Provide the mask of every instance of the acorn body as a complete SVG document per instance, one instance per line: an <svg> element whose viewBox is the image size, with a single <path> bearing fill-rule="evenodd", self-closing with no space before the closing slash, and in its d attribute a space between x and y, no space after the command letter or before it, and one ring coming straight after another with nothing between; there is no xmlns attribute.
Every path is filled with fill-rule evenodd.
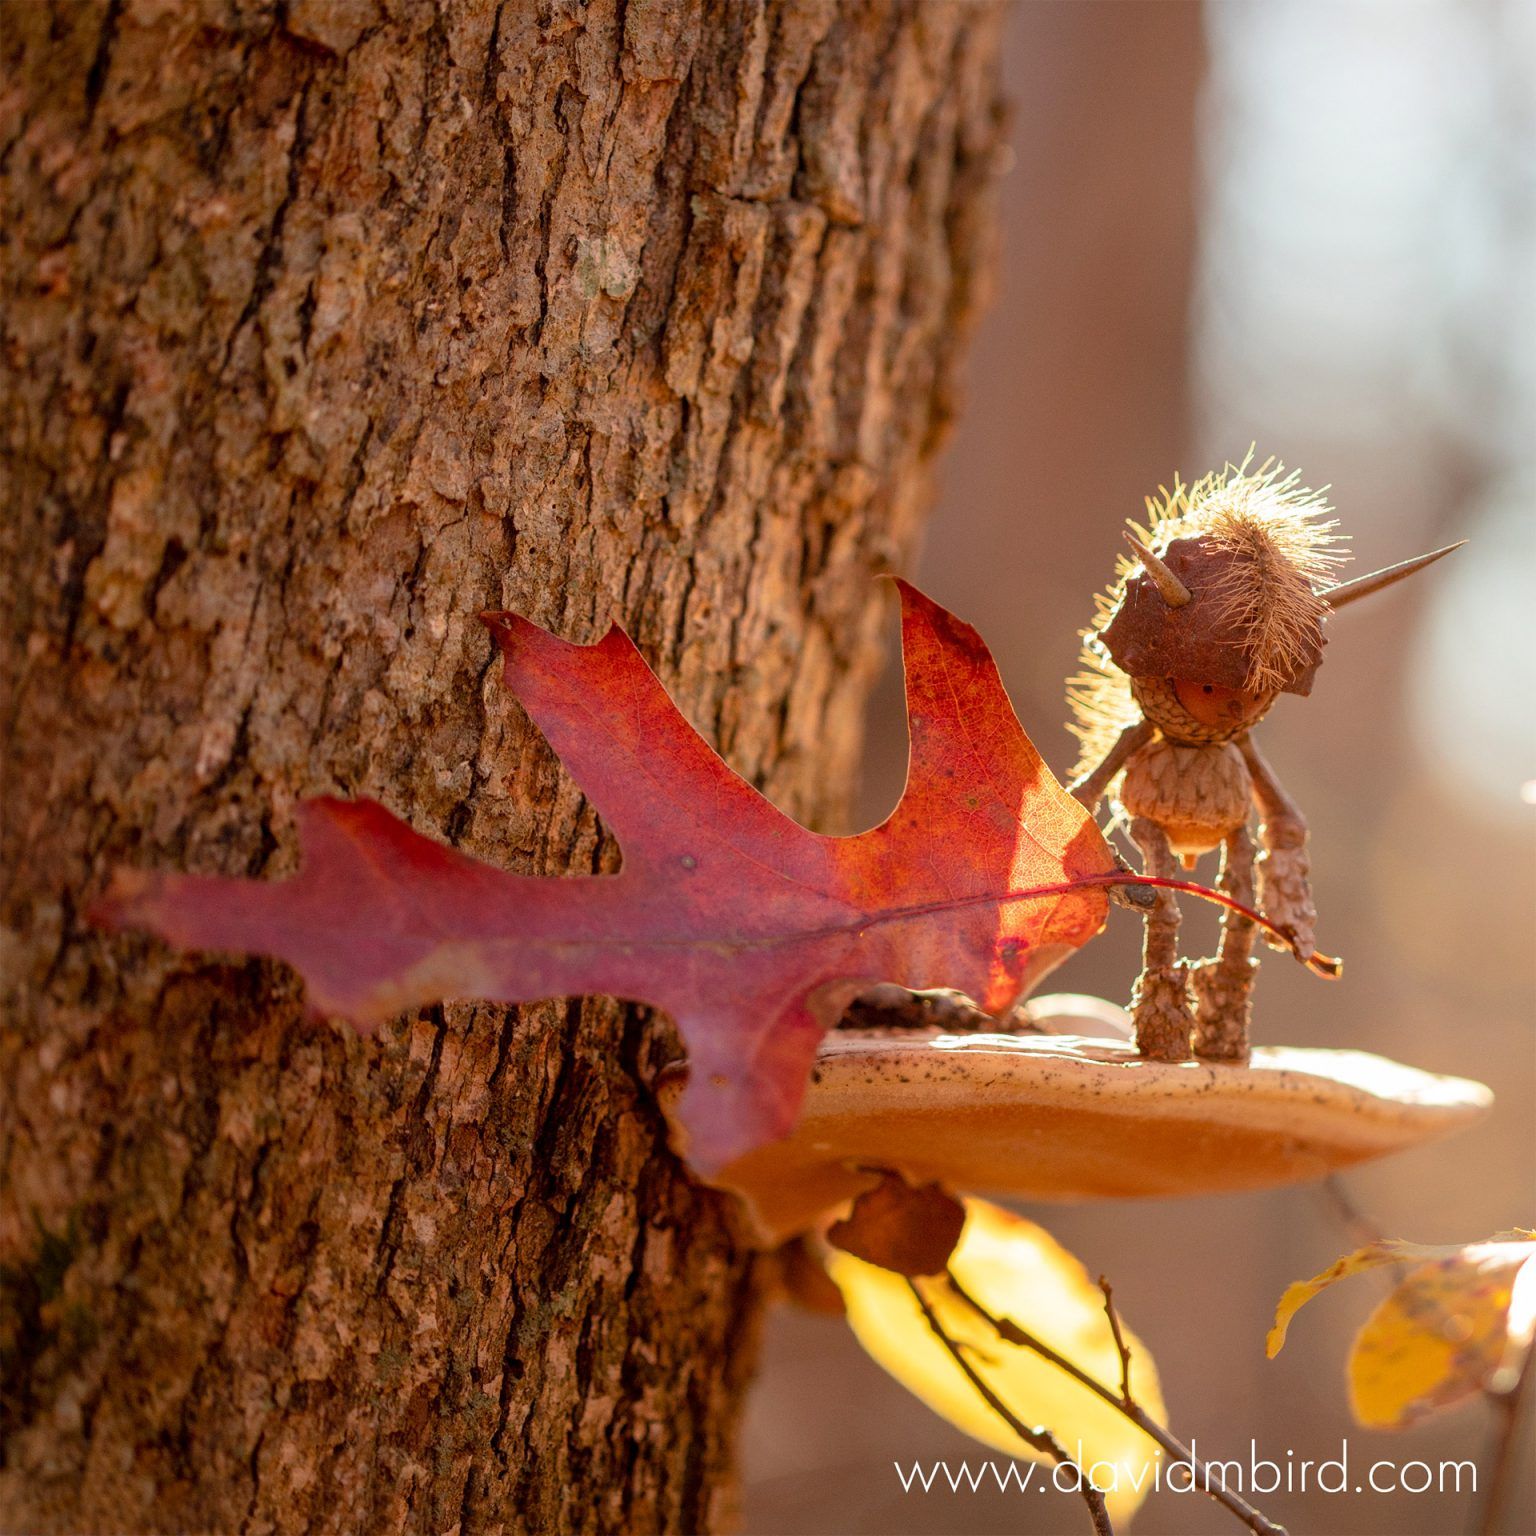
<svg viewBox="0 0 1536 1536"><path fill-rule="evenodd" d="M1163 830L1173 851L1186 860L1212 850L1248 820L1253 788L1250 774L1240 750L1231 743L1187 743L1172 741L1160 734L1130 757L1115 798L1126 817L1148 819Z"/></svg>

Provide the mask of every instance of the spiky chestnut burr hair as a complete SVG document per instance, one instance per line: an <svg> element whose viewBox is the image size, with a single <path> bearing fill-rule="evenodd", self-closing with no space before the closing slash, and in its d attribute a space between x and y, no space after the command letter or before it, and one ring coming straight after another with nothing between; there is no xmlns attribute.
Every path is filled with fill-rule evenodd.
<svg viewBox="0 0 1536 1536"><path fill-rule="evenodd" d="M1259 692L1306 691L1321 656L1323 619L1329 608L1317 590L1330 584L1335 568L1345 559L1325 492L1302 487L1299 474L1271 458L1252 469L1252 449L1244 459L1187 485L1179 478L1146 500L1147 524L1130 524L1138 541L1163 558L1187 586L1186 606L1170 608L1134 557L1120 556L1111 588L1096 598L1096 616L1084 635L1080 673L1068 681L1068 697L1075 719L1069 728L1080 741L1079 773L1093 767L1140 711L1131 693L1130 676L1181 676Z"/></svg>

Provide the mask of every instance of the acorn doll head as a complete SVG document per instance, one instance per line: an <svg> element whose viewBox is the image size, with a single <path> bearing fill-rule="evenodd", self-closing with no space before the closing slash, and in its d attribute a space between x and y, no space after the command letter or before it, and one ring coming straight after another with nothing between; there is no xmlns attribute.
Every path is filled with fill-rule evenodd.
<svg viewBox="0 0 1536 1536"><path fill-rule="evenodd" d="M1085 764L1092 765L1126 725L1140 715L1173 741L1214 744L1236 738L1263 718L1280 693L1309 695L1325 646L1324 621L1341 604L1402 578L1448 551L1444 549L1343 585L1331 585L1332 574L1344 557L1325 494L1307 489L1271 459L1250 472L1249 459L1187 485L1178 480L1147 501L1147 523L1125 532L1130 554L1120 558L1113 583L1085 637L1082 674L1069 687Z"/></svg>

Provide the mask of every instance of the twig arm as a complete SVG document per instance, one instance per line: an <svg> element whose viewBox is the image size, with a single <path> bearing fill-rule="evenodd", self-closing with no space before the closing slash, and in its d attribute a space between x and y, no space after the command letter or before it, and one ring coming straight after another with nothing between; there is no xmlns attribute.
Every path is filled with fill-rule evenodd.
<svg viewBox="0 0 1536 1536"><path fill-rule="evenodd" d="M1068 791L1091 813L1095 813L1110 783L1131 756L1155 736L1155 728L1143 719L1125 728L1097 766L1081 776L1068 787ZM1144 888L1111 886L1109 896L1116 904L1146 913L1152 912L1156 904L1155 893Z"/></svg>
<svg viewBox="0 0 1536 1536"><path fill-rule="evenodd" d="M1150 741L1156 729L1146 720L1139 720L1122 731L1120 735L1099 764L1068 786L1068 792L1091 812L1096 810L1110 783L1133 753Z"/></svg>
<svg viewBox="0 0 1536 1536"><path fill-rule="evenodd" d="M1261 911L1293 941L1293 950L1303 962L1315 952L1316 913L1309 880L1308 828L1304 817L1248 734L1237 740L1252 780L1254 801L1262 818L1258 836L1263 850L1257 863Z"/></svg>
<svg viewBox="0 0 1536 1536"><path fill-rule="evenodd" d="M1237 741L1252 778L1255 802L1265 823L1282 825L1290 822L1306 833L1306 823L1298 807L1289 795L1249 734L1245 733Z"/></svg>

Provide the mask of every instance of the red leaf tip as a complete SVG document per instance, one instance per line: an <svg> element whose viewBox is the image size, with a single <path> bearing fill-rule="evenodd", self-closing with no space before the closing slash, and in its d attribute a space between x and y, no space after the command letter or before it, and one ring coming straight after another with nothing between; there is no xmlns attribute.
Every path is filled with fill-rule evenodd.
<svg viewBox="0 0 1536 1536"><path fill-rule="evenodd" d="M523 658L531 643L539 639L549 639L547 632L518 613L507 610L482 612L479 616L491 633L509 668Z"/></svg>

